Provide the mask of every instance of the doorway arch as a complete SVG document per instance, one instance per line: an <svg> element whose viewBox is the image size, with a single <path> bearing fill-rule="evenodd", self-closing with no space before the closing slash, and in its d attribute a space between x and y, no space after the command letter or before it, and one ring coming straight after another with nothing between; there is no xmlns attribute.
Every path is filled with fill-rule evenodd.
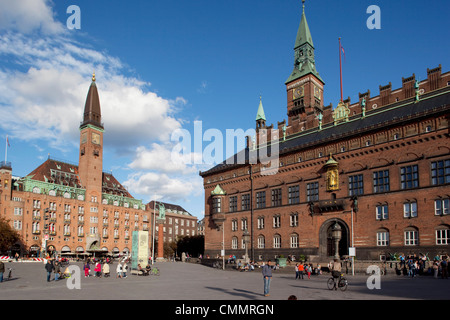
<svg viewBox="0 0 450 320"><path fill-rule="evenodd" d="M342 232L341 239L339 242L339 253L340 257L348 254L348 250L350 242L349 229L348 225L342 220L338 218L331 218L323 223L319 231L319 254L320 258L325 259L330 259L334 257L335 251L335 245L333 240L331 236L331 230L336 222L341 228Z"/></svg>

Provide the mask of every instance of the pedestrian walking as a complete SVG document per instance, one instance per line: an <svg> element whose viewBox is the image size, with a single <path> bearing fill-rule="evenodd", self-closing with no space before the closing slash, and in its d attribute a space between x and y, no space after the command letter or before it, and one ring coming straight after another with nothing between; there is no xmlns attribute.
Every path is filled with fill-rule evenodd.
<svg viewBox="0 0 450 320"><path fill-rule="evenodd" d="M99 261L97 261L97 262L94 269L95 275L97 277L101 277L101 272L102 270L101 265Z"/></svg>
<svg viewBox="0 0 450 320"><path fill-rule="evenodd" d="M298 279L299 277L298 262L295 266L295 273L296 275L295 279Z"/></svg>
<svg viewBox="0 0 450 320"><path fill-rule="evenodd" d="M270 265L271 261L272 260L268 260L267 262L268 263L264 265L262 269L262 273L264 281L264 296L269 296L270 286L270 284L272 276L272 269Z"/></svg>
<svg viewBox="0 0 450 320"><path fill-rule="evenodd" d="M125 262L122 268L123 276L125 278L127 277L127 273L128 267L127 263Z"/></svg>
<svg viewBox="0 0 450 320"><path fill-rule="evenodd" d="M3 262L1 260L0 262L0 283L3 282L3 275L5 271L5 266Z"/></svg>
<svg viewBox="0 0 450 320"><path fill-rule="evenodd" d="M55 271L54 269L55 275L55 276L54 280L57 281L59 280L61 270L60 269L60 265L58 261L55 261L54 265L55 267Z"/></svg>
<svg viewBox="0 0 450 320"><path fill-rule="evenodd" d="M304 266L301 262L298 267L299 275L299 279L303 279L304 277Z"/></svg>
<svg viewBox="0 0 450 320"><path fill-rule="evenodd" d="M122 273L123 271L121 262L119 260L116 270L117 274L117 278L122 278Z"/></svg>
<svg viewBox="0 0 450 320"><path fill-rule="evenodd" d="M90 275L90 266L89 261L86 261L83 268L85 275L85 277L89 277Z"/></svg>
<svg viewBox="0 0 450 320"><path fill-rule="evenodd" d="M107 263L105 263L102 268L103 273L105 277L109 277L110 275L110 271L109 264Z"/></svg>
<svg viewBox="0 0 450 320"><path fill-rule="evenodd" d="M442 279L448 279L448 267L447 256L444 256L441 262L441 275Z"/></svg>
<svg viewBox="0 0 450 320"><path fill-rule="evenodd" d="M45 265L45 269L47 273L47 282L50 282L51 279L51 275L54 269L54 266L51 259L47 259L47 261Z"/></svg>
<svg viewBox="0 0 450 320"><path fill-rule="evenodd" d="M434 261L433 264L433 275L436 280L438 278L439 268L439 263L436 261Z"/></svg>
<svg viewBox="0 0 450 320"><path fill-rule="evenodd" d="M311 264L308 264L306 267L306 271L308 278L309 280L311 275L312 269Z"/></svg>

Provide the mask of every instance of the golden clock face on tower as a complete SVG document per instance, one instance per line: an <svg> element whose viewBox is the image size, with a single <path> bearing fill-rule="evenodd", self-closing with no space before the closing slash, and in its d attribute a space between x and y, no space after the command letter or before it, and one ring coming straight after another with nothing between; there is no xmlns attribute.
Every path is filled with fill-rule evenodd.
<svg viewBox="0 0 450 320"><path fill-rule="evenodd" d="M293 89L293 99L297 99L303 97L304 95L304 87L302 86L298 87Z"/></svg>
<svg viewBox="0 0 450 320"><path fill-rule="evenodd" d="M92 133L92 143L95 144L100 144L100 135L97 133Z"/></svg>
<svg viewBox="0 0 450 320"><path fill-rule="evenodd" d="M318 99L320 100L321 98L321 89L319 87L315 86L314 87L314 96Z"/></svg>

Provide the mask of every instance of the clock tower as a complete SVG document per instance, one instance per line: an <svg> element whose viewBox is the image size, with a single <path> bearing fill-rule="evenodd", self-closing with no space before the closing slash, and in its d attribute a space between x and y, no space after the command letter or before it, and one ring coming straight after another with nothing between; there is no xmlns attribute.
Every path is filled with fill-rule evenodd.
<svg viewBox="0 0 450 320"><path fill-rule="evenodd" d="M101 112L98 92L96 85L95 72L92 78L92 82L88 92L84 110L83 120L80 126L80 143L79 166L79 176L82 187L86 189L86 200L97 202L101 201L102 190L103 136L104 129L101 120Z"/></svg>
<svg viewBox="0 0 450 320"><path fill-rule="evenodd" d="M315 62L314 46L305 13L305 0L302 0L303 6L303 11L299 28L297 34L294 49L294 67L292 73L285 83L287 91L287 104L288 124L290 127L294 123L305 122L308 115L316 116L323 111L323 89L325 84L316 69Z"/></svg>

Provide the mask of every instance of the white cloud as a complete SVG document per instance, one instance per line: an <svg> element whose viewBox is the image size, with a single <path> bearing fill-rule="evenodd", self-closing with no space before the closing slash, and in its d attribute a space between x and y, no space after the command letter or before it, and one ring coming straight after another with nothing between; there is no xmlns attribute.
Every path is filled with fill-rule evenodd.
<svg viewBox="0 0 450 320"><path fill-rule="evenodd" d="M193 176L185 176L171 177L165 173L151 172L144 173L140 173L134 174L126 181L122 184L127 187L128 191L148 196L149 197L145 201L157 200L164 199L164 201L171 201L176 203L177 201L182 200L186 201L192 196L200 196L203 191L202 179L197 174L197 179Z"/></svg>
<svg viewBox="0 0 450 320"><path fill-rule="evenodd" d="M7 132L12 138L28 142L32 146L40 145L39 152L44 152L43 141L53 148L64 150L77 148L79 141L79 127L89 86L91 82L91 74L95 69L102 113L102 121L105 125L105 147L131 158L129 165L119 167L135 170L123 184L133 194L148 196L150 201L155 196L176 203L181 199L188 199L193 195L198 196L203 192L202 182L196 167L188 162L173 162L171 158L172 144L170 138L173 131L181 128L184 121L176 118L176 114L188 103L183 97L167 99L149 90L150 83L125 75L128 68L120 59L100 50L94 49L75 40L72 33L66 31L63 25L55 19L50 0L0 0L0 58L3 62L0 71L0 103L1 117L0 128ZM206 89L206 82L201 86Z"/></svg>
<svg viewBox="0 0 450 320"><path fill-rule="evenodd" d="M47 34L54 34L63 32L63 25L54 19L54 15L50 7L51 1L47 0L0 0L0 30L14 30L24 33L28 33L39 30Z"/></svg>

